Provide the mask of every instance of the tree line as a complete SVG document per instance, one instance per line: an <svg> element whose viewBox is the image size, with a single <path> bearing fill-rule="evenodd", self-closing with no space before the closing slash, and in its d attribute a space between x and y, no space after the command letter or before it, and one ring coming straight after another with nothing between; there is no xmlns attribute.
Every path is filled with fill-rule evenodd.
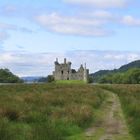
<svg viewBox="0 0 140 140"><path fill-rule="evenodd" d="M0 69L0 83L22 83L23 82L19 77L15 75L8 69Z"/></svg>
<svg viewBox="0 0 140 140"><path fill-rule="evenodd" d="M118 84L140 84L140 68L133 68L131 69L130 69L125 72L120 72L108 74L100 78L99 83L103 83Z"/></svg>

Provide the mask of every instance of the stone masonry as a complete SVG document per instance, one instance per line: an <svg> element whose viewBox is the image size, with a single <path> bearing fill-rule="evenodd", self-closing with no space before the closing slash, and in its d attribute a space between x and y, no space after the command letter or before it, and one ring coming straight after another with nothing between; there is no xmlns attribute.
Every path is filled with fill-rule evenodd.
<svg viewBox="0 0 140 140"><path fill-rule="evenodd" d="M54 70L53 75L56 81L57 80L82 80L86 82L87 82L89 74L89 70L87 69L86 68L86 64L85 64L84 68L82 64L78 70L77 72L75 69L71 69L71 64L72 64L71 62L67 62L65 57L64 61L65 62L60 64L58 61L58 59L56 59L55 63L54 61L55 67L55 72Z"/></svg>

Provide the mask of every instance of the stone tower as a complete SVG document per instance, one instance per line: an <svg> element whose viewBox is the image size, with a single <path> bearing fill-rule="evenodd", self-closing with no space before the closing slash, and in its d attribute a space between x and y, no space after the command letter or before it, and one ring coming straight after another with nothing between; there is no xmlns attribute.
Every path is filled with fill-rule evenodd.
<svg viewBox="0 0 140 140"><path fill-rule="evenodd" d="M65 63L59 64L58 59L56 59L55 64L55 70L53 75L54 75L55 80L70 80L71 65L71 62L67 62L65 57L64 62Z"/></svg>
<svg viewBox="0 0 140 140"><path fill-rule="evenodd" d="M55 72L54 70L53 75L56 81L57 80L82 80L86 82L88 81L89 71L90 70L86 69L86 63L84 68L82 64L78 70L77 72L75 69L71 69L71 62L67 62L65 57L64 62L65 63L59 63L57 58L55 62L54 61L55 65Z"/></svg>
<svg viewBox="0 0 140 140"><path fill-rule="evenodd" d="M85 62L84 73L84 81L87 82L88 82L88 79L89 71L90 70L86 69L86 64Z"/></svg>

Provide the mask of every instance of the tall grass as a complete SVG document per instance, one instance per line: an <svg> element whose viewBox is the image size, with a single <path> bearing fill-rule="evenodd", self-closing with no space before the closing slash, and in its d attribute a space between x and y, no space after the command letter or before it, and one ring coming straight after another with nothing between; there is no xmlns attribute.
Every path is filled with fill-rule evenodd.
<svg viewBox="0 0 140 140"><path fill-rule="evenodd" d="M66 139L66 137L80 133L92 123L96 122L96 117L95 112L99 109L102 104L104 99L106 96L104 92L99 88L84 84L58 84L52 83L54 84L43 84L23 85L25 84L19 85L14 85L0 86L0 140L62 140Z"/></svg>
<svg viewBox="0 0 140 140"><path fill-rule="evenodd" d="M86 82L81 80L57 80L59 81L55 81L55 83L60 84L86 84Z"/></svg>
<svg viewBox="0 0 140 140"><path fill-rule="evenodd" d="M117 93L120 98L121 103L125 114L126 116L127 121L131 132L134 136L136 140L140 140L140 85L110 85L106 86L102 86L106 89L113 91L115 93Z"/></svg>

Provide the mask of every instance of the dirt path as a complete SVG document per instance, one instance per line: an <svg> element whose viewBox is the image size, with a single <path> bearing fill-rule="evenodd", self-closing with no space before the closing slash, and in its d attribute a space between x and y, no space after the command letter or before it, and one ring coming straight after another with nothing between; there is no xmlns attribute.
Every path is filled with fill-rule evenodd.
<svg viewBox="0 0 140 140"><path fill-rule="evenodd" d="M103 110L103 114L105 114L101 117L102 119L101 123L96 126L92 127L87 129L85 133L86 137L86 140L133 140L132 136L129 134L128 130L123 113L121 107L121 105L119 99L117 95L111 92L106 91L109 96L108 100L106 102L105 109Z"/></svg>

